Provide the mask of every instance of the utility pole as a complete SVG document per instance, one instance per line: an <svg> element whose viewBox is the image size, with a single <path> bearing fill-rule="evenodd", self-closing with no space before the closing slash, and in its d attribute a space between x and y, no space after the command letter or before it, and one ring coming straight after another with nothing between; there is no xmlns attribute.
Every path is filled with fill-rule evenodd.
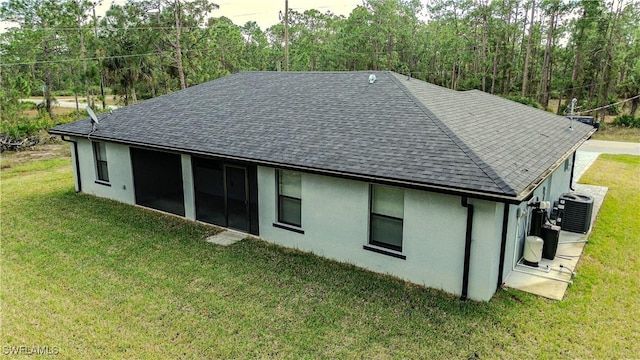
<svg viewBox="0 0 640 360"><path fill-rule="evenodd" d="M289 63L288 44L288 26L289 28L288 19L288 15L289 9L288 4L288 0L285 0L285 14L284 18L285 22L285 71L289 71Z"/></svg>
<svg viewBox="0 0 640 360"><path fill-rule="evenodd" d="M47 66L45 72L45 86L43 89L43 93L45 105L45 109L50 116L52 115L51 102L51 87L52 81L51 70L49 66ZM48 25L45 21L42 26L45 31L45 35L43 42L43 51L45 60L50 61L51 59L50 55L49 40L49 36L46 31Z"/></svg>
<svg viewBox="0 0 640 360"><path fill-rule="evenodd" d="M104 92L104 78L102 68L102 63L100 59L99 62L99 67L100 83L100 87L102 103L102 110L106 110L106 104ZM93 12L94 32L96 40L97 41L98 40L97 23L97 21L95 9L95 4L91 4L93 5Z"/></svg>
<svg viewBox="0 0 640 360"><path fill-rule="evenodd" d="M174 0L173 6L173 10L175 21L176 31L175 36L176 34L175 42L170 42L174 46L176 62L181 91L182 90L186 89L186 80L184 72L182 46L181 46L182 18L181 5L180 0ZM158 13L158 17L160 16Z"/></svg>
<svg viewBox="0 0 640 360"><path fill-rule="evenodd" d="M0 121L4 120L2 114L4 113L4 109L2 105L2 103L0 103ZM2 75L3 69L4 68L0 67L0 88L2 88ZM0 100L4 100L5 99L0 99Z"/></svg>
<svg viewBox="0 0 640 360"><path fill-rule="evenodd" d="M88 79L87 74L86 49L84 42L84 31L83 27L82 18L84 8L83 4L79 2L78 5L79 7L77 15L77 23L79 31L80 48L81 52L82 60L83 76L84 82L84 87L87 104L87 106L91 106L91 99L89 91Z"/></svg>

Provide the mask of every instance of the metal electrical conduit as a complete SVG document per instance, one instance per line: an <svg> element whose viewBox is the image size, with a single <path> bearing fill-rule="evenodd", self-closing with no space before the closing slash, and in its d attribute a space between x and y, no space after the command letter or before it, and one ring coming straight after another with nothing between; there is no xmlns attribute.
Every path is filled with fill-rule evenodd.
<svg viewBox="0 0 640 360"><path fill-rule="evenodd" d="M525 219L524 229L526 234L527 223L528 215L528 211L520 210L525 214L521 217L518 217L516 223L516 228L514 245L513 254L512 271L539 277L546 279L554 280L564 282L571 284L573 283L573 281L551 276L545 276L531 272L528 272L517 268L518 261L516 260L517 256L516 254L517 250L517 242L518 244L520 222L521 218L524 217ZM549 267L549 269L557 271L562 273L562 271ZM573 276L575 273L571 271Z"/></svg>
<svg viewBox="0 0 640 360"><path fill-rule="evenodd" d="M473 222L474 206L468 203L468 199L465 195L461 199L461 206L466 207L467 209L467 219L466 226L465 245L464 262L463 277L463 281L461 295L460 299L464 301L467 299L468 293L469 273L470 269L470 262L471 238L472 234Z"/></svg>

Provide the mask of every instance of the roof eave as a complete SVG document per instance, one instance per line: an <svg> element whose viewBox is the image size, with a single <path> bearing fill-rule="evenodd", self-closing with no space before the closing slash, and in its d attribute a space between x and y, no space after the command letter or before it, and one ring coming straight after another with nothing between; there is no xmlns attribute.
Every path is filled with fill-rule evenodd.
<svg viewBox="0 0 640 360"><path fill-rule="evenodd" d="M253 163L259 165L302 171L315 174L333 176L350 179L415 189L447 194L457 196L461 196L504 203L517 204L522 201L519 196L476 190L444 186L440 185L388 178L333 170L288 164L223 154L212 153L162 145L120 140L93 134L89 140L106 141L145 148L161 150L177 153L186 153L203 156L220 158L230 160ZM53 135L84 137L88 136L84 133L79 133L50 129L49 133Z"/></svg>
<svg viewBox="0 0 640 360"><path fill-rule="evenodd" d="M536 188L543 182L570 156L581 147L583 143L587 141L597 130L595 128L591 130L584 136L573 146L559 159L549 168L545 171L528 186L516 197L522 201L527 200L531 198Z"/></svg>
<svg viewBox="0 0 640 360"><path fill-rule="evenodd" d="M548 169L544 172L526 188L518 194L511 195L452 187L381 177L302 166L228 155L198 151L176 147L139 142L125 141L100 136L96 134L92 135L92 139L112 142L179 153L187 152L191 154L253 163L261 165L308 172L317 174L334 176L351 179L397 186L448 194L458 196L462 196L511 204L518 204L531 198L536 188L543 182L570 156L586 141L592 136L597 129L593 129L582 138ZM55 135L62 135L84 137L88 134L50 129L49 133Z"/></svg>

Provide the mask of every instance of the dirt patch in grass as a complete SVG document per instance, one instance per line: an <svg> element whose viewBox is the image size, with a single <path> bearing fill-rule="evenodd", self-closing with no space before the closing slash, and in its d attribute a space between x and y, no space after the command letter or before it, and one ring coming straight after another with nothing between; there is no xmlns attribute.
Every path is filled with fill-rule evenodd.
<svg viewBox="0 0 640 360"><path fill-rule="evenodd" d="M50 144L43 144L36 146L36 148L32 150L19 151L15 152L11 151L3 152L0 156L0 170L4 171L36 160L45 160L69 157L71 157L69 145L65 143L54 143Z"/></svg>
<svg viewBox="0 0 640 360"><path fill-rule="evenodd" d="M119 100L112 95L106 95L105 100L107 106L112 105L118 105ZM75 103L75 97L71 96L55 96L55 100L59 102L61 101ZM87 103L85 97L78 97L78 101L80 109L83 110ZM38 102L43 102L45 98L41 97L43 96L35 97L36 96L29 98ZM95 103L96 107L97 107L102 105L102 101L95 97L92 98Z"/></svg>
<svg viewBox="0 0 640 360"><path fill-rule="evenodd" d="M52 113L55 115L64 115L75 112L77 110L74 108L52 107ZM30 118L35 118L38 114L38 110L34 109L30 109L32 110L26 110L22 112L22 115L27 117ZM84 109L82 106L79 110L83 113Z"/></svg>

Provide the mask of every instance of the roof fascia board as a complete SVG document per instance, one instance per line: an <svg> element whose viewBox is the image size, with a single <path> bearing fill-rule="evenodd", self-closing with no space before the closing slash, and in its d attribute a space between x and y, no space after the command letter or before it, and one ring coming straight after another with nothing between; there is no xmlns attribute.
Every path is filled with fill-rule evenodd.
<svg viewBox="0 0 640 360"><path fill-rule="evenodd" d="M163 146L137 142L119 140L98 136L94 134L88 140L106 141L131 146L149 149L153 149L182 154L186 153L205 157L216 158L291 170L296 170L321 175L331 176L354 180L363 181L433 192L457 196L465 196L476 199L492 201L508 204L519 204L524 200L519 197L512 197L498 194L434 185L373 176L316 168L294 165L262 160L258 160L236 156L203 152L167 146ZM56 131L50 131L50 134L71 136L87 138L87 134L81 134Z"/></svg>
<svg viewBox="0 0 640 360"><path fill-rule="evenodd" d="M545 171L524 190L518 197L523 199L527 199L531 197L536 188L543 182L570 156L582 146L582 144L588 140L588 139L598 130L594 128L572 147L558 160L548 169Z"/></svg>

